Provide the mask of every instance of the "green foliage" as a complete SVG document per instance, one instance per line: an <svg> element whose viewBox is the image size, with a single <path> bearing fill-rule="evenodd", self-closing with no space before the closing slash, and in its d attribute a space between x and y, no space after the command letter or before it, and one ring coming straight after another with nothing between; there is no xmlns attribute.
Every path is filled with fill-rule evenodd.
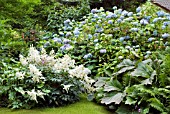
<svg viewBox="0 0 170 114"><path fill-rule="evenodd" d="M79 21L83 18L82 17L88 13L89 13L90 9L88 0L83 0L85 1L81 1L77 6L67 6L67 4L65 5L57 3L52 7L48 16L47 23L48 23L47 26L47 30L54 31L56 33L60 32L59 31L59 30L63 30L63 22L68 19L72 20Z"/></svg>

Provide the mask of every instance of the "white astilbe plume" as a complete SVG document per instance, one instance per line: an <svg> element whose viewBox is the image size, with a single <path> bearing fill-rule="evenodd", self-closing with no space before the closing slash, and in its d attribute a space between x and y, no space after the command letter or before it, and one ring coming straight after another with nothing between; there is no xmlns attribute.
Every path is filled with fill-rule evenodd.
<svg viewBox="0 0 170 114"><path fill-rule="evenodd" d="M35 65L29 64L29 69L32 76L33 76L32 80L35 82L39 82L41 78L42 79L46 79L43 77L42 76L41 70L40 72L39 69L37 69Z"/></svg>
<svg viewBox="0 0 170 114"><path fill-rule="evenodd" d="M88 77L88 73L89 74L92 72L87 68L86 68L82 65L78 65L80 66L77 66L73 69L69 70L70 77L74 78L75 77L82 80L81 82L85 85L84 86L88 92L91 92L95 90L96 89L91 86L95 81L96 80L91 79L93 78Z"/></svg>
<svg viewBox="0 0 170 114"><path fill-rule="evenodd" d="M26 91L30 97L30 99L36 101L38 104L37 97L38 96L44 99L44 95L47 95L39 90L36 92L35 89L30 90L32 91Z"/></svg>
<svg viewBox="0 0 170 114"><path fill-rule="evenodd" d="M71 84L67 85L61 84L62 85L64 90L66 90L67 94L68 92L70 87L74 85Z"/></svg>
<svg viewBox="0 0 170 114"><path fill-rule="evenodd" d="M16 76L17 78L22 80L23 78L24 80L25 72L24 73L20 72L16 72Z"/></svg>
<svg viewBox="0 0 170 114"><path fill-rule="evenodd" d="M74 68L75 67L74 63L75 65L75 60L72 60L68 55L64 55L64 57L62 58L57 59L55 65L54 63L54 67L53 70L57 72L63 71L62 70L66 72L67 70L68 72L70 68Z"/></svg>
<svg viewBox="0 0 170 114"><path fill-rule="evenodd" d="M41 59L39 51L37 50L32 46L31 46L29 50L29 51L28 55L27 60L32 63L37 63L37 64L41 63Z"/></svg>
<svg viewBox="0 0 170 114"><path fill-rule="evenodd" d="M92 72L87 68L86 68L82 65L78 65L80 66L77 66L73 69L69 70L70 77L74 77L78 78L83 79L86 77L88 77L86 76Z"/></svg>
<svg viewBox="0 0 170 114"><path fill-rule="evenodd" d="M46 100L44 99L44 95L46 95L46 94L39 90L37 92L37 96L38 96L43 99Z"/></svg>
<svg viewBox="0 0 170 114"><path fill-rule="evenodd" d="M28 63L27 59L25 58L21 55L19 55L20 61L23 66L26 66Z"/></svg>
<svg viewBox="0 0 170 114"><path fill-rule="evenodd" d="M32 91L27 91L27 92L30 97L30 99L36 101L38 104L37 97L37 92L36 94L35 89L30 90Z"/></svg>

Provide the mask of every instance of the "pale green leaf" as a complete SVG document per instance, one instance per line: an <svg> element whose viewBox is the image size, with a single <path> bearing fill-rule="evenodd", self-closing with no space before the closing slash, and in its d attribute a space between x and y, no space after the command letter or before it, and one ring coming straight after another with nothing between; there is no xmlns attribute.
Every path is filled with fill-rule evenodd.
<svg viewBox="0 0 170 114"><path fill-rule="evenodd" d="M122 93L118 93L113 96L109 97L105 97L101 99L101 103L103 103L107 105L112 103L119 104L120 104L124 97L124 94Z"/></svg>
<svg viewBox="0 0 170 114"><path fill-rule="evenodd" d="M130 104L134 104L138 101L131 98L132 97L127 97L125 103L125 104L132 105Z"/></svg>

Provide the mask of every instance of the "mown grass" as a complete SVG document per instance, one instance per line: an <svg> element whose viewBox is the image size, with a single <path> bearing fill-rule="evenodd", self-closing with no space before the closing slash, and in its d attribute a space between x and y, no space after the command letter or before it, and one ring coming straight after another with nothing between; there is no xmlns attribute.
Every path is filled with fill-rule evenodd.
<svg viewBox="0 0 170 114"><path fill-rule="evenodd" d="M87 101L85 97L83 96L79 102L66 106L62 107L52 108L42 108L26 110L27 109L13 110L6 108L0 108L0 114L111 114L111 112L107 111L105 108L105 107L99 105L93 102Z"/></svg>

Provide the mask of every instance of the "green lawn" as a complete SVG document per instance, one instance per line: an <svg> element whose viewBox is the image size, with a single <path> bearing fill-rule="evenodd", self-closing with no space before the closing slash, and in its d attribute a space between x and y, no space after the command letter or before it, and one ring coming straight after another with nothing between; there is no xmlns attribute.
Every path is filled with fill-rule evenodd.
<svg viewBox="0 0 170 114"><path fill-rule="evenodd" d="M0 114L111 114L111 112L107 111L105 108L105 107L99 105L92 102L87 101L85 97L82 97L80 101L80 102L75 103L64 107L52 108L38 109L22 110L24 109L20 110L13 110L5 108L0 108Z"/></svg>

